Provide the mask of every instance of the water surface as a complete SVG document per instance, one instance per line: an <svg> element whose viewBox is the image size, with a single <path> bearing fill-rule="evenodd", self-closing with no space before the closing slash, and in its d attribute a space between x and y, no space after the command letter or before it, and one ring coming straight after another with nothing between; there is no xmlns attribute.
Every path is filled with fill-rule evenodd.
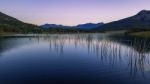
<svg viewBox="0 0 150 84"><path fill-rule="evenodd" d="M119 38L114 37L110 37L100 34L53 34L51 35L31 35L23 36L25 35L18 36L20 35L14 36L1 36L0 39L0 84L149 84L150 80L150 40L141 38L123 37Z"/></svg>

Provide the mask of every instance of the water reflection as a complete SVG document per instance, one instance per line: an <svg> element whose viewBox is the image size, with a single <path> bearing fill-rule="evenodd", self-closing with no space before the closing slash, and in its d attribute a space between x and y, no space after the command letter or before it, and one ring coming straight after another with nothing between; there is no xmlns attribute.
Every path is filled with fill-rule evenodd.
<svg viewBox="0 0 150 84"><path fill-rule="evenodd" d="M71 44L75 46L75 47L79 47L81 46L87 48L87 51L90 53L95 53L100 60L100 62L105 63L109 63L112 67L119 64L121 65L122 63L124 66L124 61L127 66L127 69L129 69L131 77L135 77L137 75L141 74L141 76L145 76L144 71L149 71L150 69L149 58L149 54L150 44L148 39L139 39L135 38L131 39L118 39L120 40L109 38L104 38L100 35L92 35L88 34L90 35L80 35L72 36L68 35L62 36L51 36L44 39L50 42L50 49L55 49L59 55L63 55L63 47L66 45Z"/></svg>
<svg viewBox="0 0 150 84"><path fill-rule="evenodd" d="M75 51L78 49L84 49L83 52L87 52L89 55L93 56L97 56L97 60L98 59L100 64L103 65L108 64L110 69L112 70L116 70L118 69L128 71L129 77L130 78L139 78L141 77L145 79L145 78L149 77L150 65L150 40L148 39L143 38L127 37L115 38L117 37L106 37L105 35L97 34L65 34L59 35L55 34L57 35L38 36L34 37L20 37L22 38L14 37L10 37L8 38L4 37L0 39L0 53L2 53L8 51L8 50L16 48L20 46L27 45L33 43L43 43L47 42L49 47L49 52L54 52L59 56L64 56L65 58L65 54L68 52L65 50L67 47L67 50L72 49Z"/></svg>
<svg viewBox="0 0 150 84"><path fill-rule="evenodd" d="M21 36L23 37L14 36L10 37L12 36L7 36L5 37L0 37L0 54L6 51L8 51L14 48L18 48L17 47L29 44L36 42L40 41L39 40L39 37L25 37Z"/></svg>

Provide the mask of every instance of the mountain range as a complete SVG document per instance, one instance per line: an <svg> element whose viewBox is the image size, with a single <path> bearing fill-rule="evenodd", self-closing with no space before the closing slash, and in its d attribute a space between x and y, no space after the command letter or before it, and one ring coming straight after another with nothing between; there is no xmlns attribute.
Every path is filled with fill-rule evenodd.
<svg viewBox="0 0 150 84"><path fill-rule="evenodd" d="M40 27L45 29L54 28L75 28L88 29L96 28L101 26L105 24L102 22L101 23L97 23L96 25L96 23L92 23L80 24L76 26L67 26L54 24L45 24L40 26Z"/></svg>
<svg viewBox="0 0 150 84"><path fill-rule="evenodd" d="M71 28L71 26L67 26L54 24L46 24L39 26L44 29L55 28Z"/></svg>
<svg viewBox="0 0 150 84"><path fill-rule="evenodd" d="M8 32L25 33L39 33L45 31L49 32L49 31L55 31L55 32L59 31L63 31L63 32L67 30L67 32L73 31L78 32L82 29L85 29L82 31L88 30L88 32L90 32L94 30L95 31L109 31L124 30L141 31L150 30L150 11L148 10L143 10L141 11L135 15L130 17L127 17L127 18L116 21L115 21L108 23L101 23L93 24L95 23L80 24L76 26L66 26L54 24L47 24L39 26L23 22L15 18L0 12L0 33L3 32ZM61 30L58 29L61 28ZM48 31L46 30L50 30ZM51 29L52 28L54 29Z"/></svg>

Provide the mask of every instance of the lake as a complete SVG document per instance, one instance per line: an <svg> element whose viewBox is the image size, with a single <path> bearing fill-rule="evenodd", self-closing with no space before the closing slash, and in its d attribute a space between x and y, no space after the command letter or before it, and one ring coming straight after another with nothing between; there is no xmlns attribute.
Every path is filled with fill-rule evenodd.
<svg viewBox="0 0 150 84"><path fill-rule="evenodd" d="M52 34L48 35L25 35L3 36L0 37L0 84L149 84L150 82L150 41L148 38L122 37L112 37L101 34Z"/></svg>

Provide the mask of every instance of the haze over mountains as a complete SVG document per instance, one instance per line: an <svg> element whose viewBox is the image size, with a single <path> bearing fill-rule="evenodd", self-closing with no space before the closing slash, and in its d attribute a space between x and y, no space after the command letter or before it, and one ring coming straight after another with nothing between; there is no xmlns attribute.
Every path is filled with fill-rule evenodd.
<svg viewBox="0 0 150 84"><path fill-rule="evenodd" d="M95 23L80 24L76 26L67 26L52 24L46 24L41 26L37 26L32 24L25 23L17 19L0 12L0 32L15 32L19 33L18 32L22 33L27 32L40 32L44 30L46 30L50 28L54 28L71 29L82 29L87 30L89 31L87 32L91 32L89 30L99 31L108 31L125 30L150 30L150 11L148 10L143 10L141 11L135 15L124 19L108 23L107 24L101 23L93 24ZM50 29L49 31L51 31ZM75 30L77 31L79 30Z"/></svg>

